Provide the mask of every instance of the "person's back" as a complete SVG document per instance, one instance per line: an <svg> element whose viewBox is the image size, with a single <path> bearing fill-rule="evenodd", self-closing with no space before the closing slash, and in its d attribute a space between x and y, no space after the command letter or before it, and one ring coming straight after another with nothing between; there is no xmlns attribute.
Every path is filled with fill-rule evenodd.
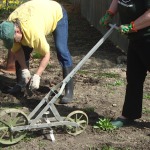
<svg viewBox="0 0 150 150"><path fill-rule="evenodd" d="M16 22L16 20L18 20L20 25L21 30L23 34L23 38L21 41L21 43L14 43L12 50L14 52L20 48L22 43L22 45L31 47L42 55L44 55L50 48L45 36L53 32L56 28L58 21L63 17L61 5L55 1L49 0L31 0L33 1L29 1L21 5L13 12L11 14L8 19L8 21L11 21Z"/></svg>
<svg viewBox="0 0 150 150"><path fill-rule="evenodd" d="M8 19L10 21L14 21L14 23L17 18L20 22L22 30L26 30L26 27L29 31L31 27L32 31L35 28L37 28L39 32L42 30L44 31L45 35L46 35L53 31L56 27L57 23L62 17L62 10L60 4L55 1L49 0L31 0L33 1L29 1L21 5L10 15Z"/></svg>

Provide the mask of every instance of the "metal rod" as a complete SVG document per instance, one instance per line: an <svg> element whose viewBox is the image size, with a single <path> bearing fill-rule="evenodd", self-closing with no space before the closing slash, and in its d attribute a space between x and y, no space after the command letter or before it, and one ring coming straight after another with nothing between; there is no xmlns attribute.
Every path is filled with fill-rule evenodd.
<svg viewBox="0 0 150 150"><path fill-rule="evenodd" d="M109 26L111 27L106 33L97 43L86 55L77 65L66 77L62 82L64 83L68 83L69 81L74 75L82 66L87 60L88 59L92 56L92 55L104 42L109 36L113 31L114 29L118 29L117 28L116 24L112 25Z"/></svg>

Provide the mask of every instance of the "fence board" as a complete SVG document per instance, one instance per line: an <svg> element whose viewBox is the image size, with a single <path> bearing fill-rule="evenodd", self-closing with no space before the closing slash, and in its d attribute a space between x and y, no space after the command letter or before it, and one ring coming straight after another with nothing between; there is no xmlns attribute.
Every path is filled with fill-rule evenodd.
<svg viewBox="0 0 150 150"><path fill-rule="evenodd" d="M97 29L103 34L107 33L106 32L106 29L105 29L99 25L99 19L104 15L106 11L109 7L112 0L70 0L74 5L78 5L80 6L82 15L89 21L91 25L92 25ZM121 35L116 31L114 31L112 35L111 35L109 39L117 46L125 52L127 51L128 41L126 37ZM113 22L117 24L119 24L119 17L118 15L114 17Z"/></svg>

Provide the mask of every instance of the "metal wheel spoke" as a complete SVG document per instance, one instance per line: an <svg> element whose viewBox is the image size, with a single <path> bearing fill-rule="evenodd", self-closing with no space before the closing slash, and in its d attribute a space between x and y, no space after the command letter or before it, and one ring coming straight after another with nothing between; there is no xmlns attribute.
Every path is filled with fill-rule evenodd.
<svg viewBox="0 0 150 150"><path fill-rule="evenodd" d="M7 136L7 131L3 131L3 135L0 137L3 138L6 134Z"/></svg>
<svg viewBox="0 0 150 150"><path fill-rule="evenodd" d="M15 132L11 130L12 127L23 126L28 124L28 120L25 114L21 111L17 109L7 109L0 112L0 143L8 145L14 144L20 141L26 134L26 132L24 131L15 131Z"/></svg>
<svg viewBox="0 0 150 150"><path fill-rule="evenodd" d="M73 122L77 123L77 126L67 126L67 132L72 135L77 135L84 131L86 127L88 124L88 118L86 114L82 111L75 111L71 113L66 117L67 120Z"/></svg>
<svg viewBox="0 0 150 150"><path fill-rule="evenodd" d="M78 119L80 120L83 116L82 114Z"/></svg>
<svg viewBox="0 0 150 150"><path fill-rule="evenodd" d="M10 141L13 141L13 135L10 131Z"/></svg>

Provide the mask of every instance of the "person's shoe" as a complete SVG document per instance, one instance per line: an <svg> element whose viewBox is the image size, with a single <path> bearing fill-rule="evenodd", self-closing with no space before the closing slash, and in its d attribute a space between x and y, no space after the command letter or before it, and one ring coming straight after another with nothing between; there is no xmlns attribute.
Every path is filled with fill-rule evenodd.
<svg viewBox="0 0 150 150"><path fill-rule="evenodd" d="M71 78L69 82L66 84L65 89L65 94L63 98L62 97L59 103L61 104L65 104L70 103L73 99L73 92L74 88L73 83L73 78ZM63 78L65 78L72 70L72 66L70 67L63 68Z"/></svg>
<svg viewBox="0 0 150 150"><path fill-rule="evenodd" d="M120 128L121 127L130 125L134 123L134 120L128 119L124 119L119 117L115 120L110 122L112 123L112 125L116 128Z"/></svg>
<svg viewBox="0 0 150 150"><path fill-rule="evenodd" d="M8 90L8 91L10 94L14 94L21 93L21 91L22 87L18 84L15 85L15 86Z"/></svg>

